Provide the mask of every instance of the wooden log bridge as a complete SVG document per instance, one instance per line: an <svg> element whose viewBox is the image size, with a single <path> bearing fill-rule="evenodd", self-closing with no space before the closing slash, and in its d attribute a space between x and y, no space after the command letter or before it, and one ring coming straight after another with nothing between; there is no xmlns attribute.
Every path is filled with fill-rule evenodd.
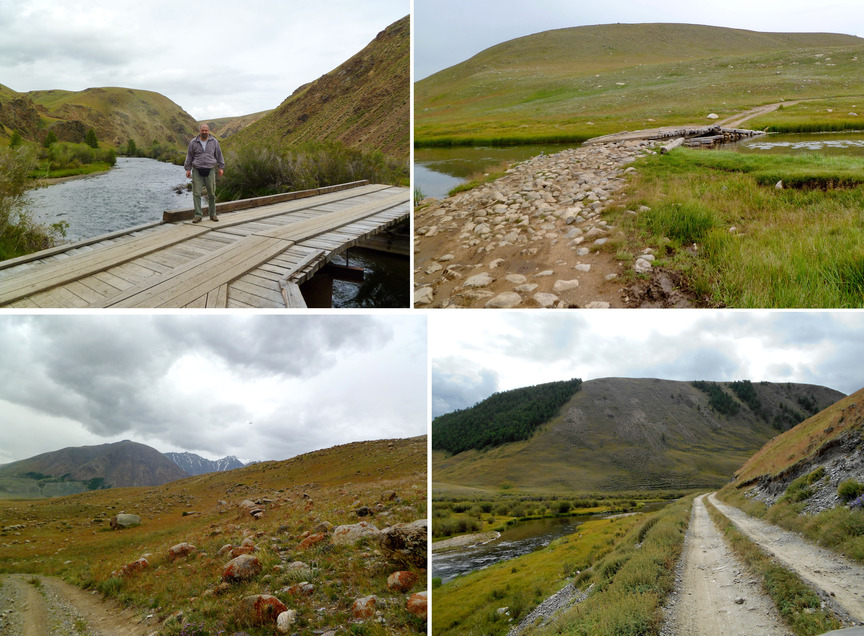
<svg viewBox="0 0 864 636"><path fill-rule="evenodd" d="M719 125L712 126L678 127L671 127L622 132L589 139L583 143L586 145L638 141L655 141L670 142L664 145L665 152L680 145L695 146L701 147L740 140L744 138L766 134L760 131L732 128L725 128Z"/></svg>
<svg viewBox="0 0 864 636"><path fill-rule="evenodd" d="M407 188L360 182L227 203L217 204L218 223L205 217L201 223L192 224L193 210L166 211L161 221L0 262L0 307L31 308L277 308L306 306L299 287L334 257L354 245L410 217L410 195Z"/></svg>

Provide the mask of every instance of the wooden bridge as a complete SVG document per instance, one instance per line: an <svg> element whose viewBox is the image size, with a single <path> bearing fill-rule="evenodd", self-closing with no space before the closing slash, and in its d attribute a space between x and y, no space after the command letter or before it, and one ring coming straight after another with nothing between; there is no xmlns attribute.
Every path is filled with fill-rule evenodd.
<svg viewBox="0 0 864 636"><path fill-rule="evenodd" d="M218 223L205 218L201 223L192 224L192 210L166 211L161 221L0 262L0 307L33 308L208 308L231 307L266 308L307 307L299 287L338 254L410 216L410 196L407 188L369 184L365 181L217 205Z"/></svg>

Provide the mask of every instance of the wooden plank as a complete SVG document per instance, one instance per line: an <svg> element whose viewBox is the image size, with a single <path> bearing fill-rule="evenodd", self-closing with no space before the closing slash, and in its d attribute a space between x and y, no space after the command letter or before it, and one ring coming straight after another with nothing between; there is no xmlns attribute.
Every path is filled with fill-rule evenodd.
<svg viewBox="0 0 864 636"><path fill-rule="evenodd" d="M280 294L278 301L274 304L270 299L262 297L255 293L250 293L237 286L236 282L231 284L229 294L233 302L241 302L248 307L261 308L282 308L284 305Z"/></svg>
<svg viewBox="0 0 864 636"><path fill-rule="evenodd" d="M91 289L99 294L104 298L115 294L123 290L116 287L95 276L91 276L79 280L77 282Z"/></svg>
<svg viewBox="0 0 864 636"><path fill-rule="evenodd" d="M74 281L65 285L63 287L85 301L87 306L100 302L104 299L106 295L98 293L91 288L82 284L80 281Z"/></svg>
<svg viewBox="0 0 864 636"><path fill-rule="evenodd" d="M105 306L130 307L173 307L182 306L199 295L237 278L290 246L287 242L267 237L254 236L237 242L223 249L189 263L168 275L164 275L130 289L115 297L107 300Z"/></svg>
<svg viewBox="0 0 864 636"><path fill-rule="evenodd" d="M259 302L256 306L263 307L281 307L283 303L283 298L278 283L273 283L267 287L258 285L251 281L249 276L245 276L230 283L231 295L237 296L238 290L260 298L265 302Z"/></svg>
<svg viewBox="0 0 864 636"><path fill-rule="evenodd" d="M298 285L289 281L282 287L283 297L287 308L308 308Z"/></svg>
<svg viewBox="0 0 864 636"><path fill-rule="evenodd" d="M227 306L228 286L226 283L217 288L208 292L206 306L208 308L224 308Z"/></svg>
<svg viewBox="0 0 864 636"><path fill-rule="evenodd" d="M31 294L70 282L87 275L106 270L120 263L124 263L201 233L196 227L189 229L183 226L169 227L163 232L149 233L139 238L130 240L105 249L66 259L62 262L37 268L24 275L0 279L0 304L4 304Z"/></svg>
<svg viewBox="0 0 864 636"><path fill-rule="evenodd" d="M206 308L206 304L208 295L204 295L197 298L183 307L188 308L197 308L201 309Z"/></svg>

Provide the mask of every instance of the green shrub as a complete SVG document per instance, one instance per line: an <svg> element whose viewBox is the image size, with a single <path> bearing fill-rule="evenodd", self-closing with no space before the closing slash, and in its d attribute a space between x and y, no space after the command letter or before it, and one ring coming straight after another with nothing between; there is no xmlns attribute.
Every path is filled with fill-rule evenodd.
<svg viewBox="0 0 864 636"><path fill-rule="evenodd" d="M839 484L837 492L839 498L845 503L847 503L864 494L864 486L855 480L853 479L848 479Z"/></svg>

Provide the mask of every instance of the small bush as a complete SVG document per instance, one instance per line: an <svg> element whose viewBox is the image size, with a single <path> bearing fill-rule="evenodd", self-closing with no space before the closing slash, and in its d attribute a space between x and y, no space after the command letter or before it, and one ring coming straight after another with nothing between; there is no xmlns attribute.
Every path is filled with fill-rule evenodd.
<svg viewBox="0 0 864 636"><path fill-rule="evenodd" d="M844 503L848 503L864 494L864 485L851 478L840 483L837 492L838 496Z"/></svg>

